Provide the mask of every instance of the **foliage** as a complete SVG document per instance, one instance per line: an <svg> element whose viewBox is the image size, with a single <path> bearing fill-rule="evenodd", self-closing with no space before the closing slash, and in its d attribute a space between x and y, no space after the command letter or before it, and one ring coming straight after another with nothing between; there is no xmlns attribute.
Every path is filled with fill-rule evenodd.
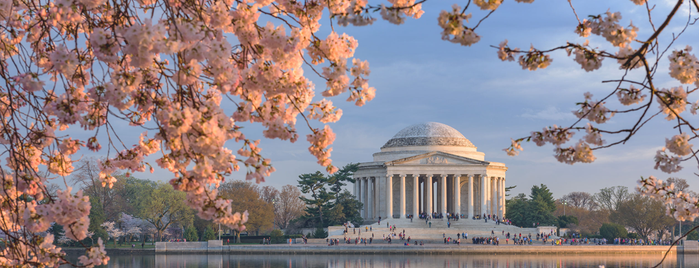
<svg viewBox="0 0 699 268"><path fill-rule="evenodd" d="M107 232L100 226L105 222L105 217L103 212L102 207L99 203L98 199L90 199L92 207L89 214L90 226L88 227L88 231L93 233L91 243L96 242L100 237L103 241L107 241L108 236Z"/></svg>
<svg viewBox="0 0 699 268"><path fill-rule="evenodd" d="M630 196L630 194L627 187L621 186L610 187L604 188L594 195L594 201L603 209L609 211L614 211L618 210L621 203L628 199Z"/></svg>
<svg viewBox="0 0 699 268"><path fill-rule="evenodd" d="M323 227L319 226L314 230L313 237L316 238L326 238L328 236L328 232L325 231Z"/></svg>
<svg viewBox="0 0 699 268"><path fill-rule="evenodd" d="M244 211L242 210L247 210L249 214L249 220L244 224L246 230L257 233L264 232L273 229L274 211L273 204L265 201L260 196L257 186L250 182L238 181L230 181L225 183L224 183L219 187L220 195L223 197L232 201L231 207L235 210Z"/></svg>
<svg viewBox="0 0 699 268"><path fill-rule="evenodd" d="M687 240L692 240L696 241L699 240L699 231L695 230L691 232L686 236Z"/></svg>
<svg viewBox="0 0 699 268"><path fill-rule="evenodd" d="M391 5L371 4L366 1L186 1L42 1L3 1L0 13L3 85L0 99L1 123L0 141L10 172L0 171L5 186L2 233L8 237L1 265L28 266L41 259L39 266L58 266L64 262L60 249L44 248L40 238L53 221L65 227L67 237L80 241L88 236L90 207L89 195L66 186L46 203L34 202L51 193L44 183L49 178L71 175L82 147L105 155L99 166L99 181L110 188L118 181L114 171L141 172L154 168L147 159L173 174L169 184L187 195L186 201L202 218L240 230L248 217L232 209L232 203L215 193L225 176L245 166L246 179L260 182L274 170L270 160L260 155L259 141L248 140L237 122L257 123L264 127L264 137L292 142L298 141L297 121L300 117L311 130L307 138L310 152L329 173L337 171L330 158L335 135L327 124L338 121L343 113L328 100L314 100L316 86L303 72L308 67L327 85L321 95L328 98L346 93L348 100L360 106L373 99L376 90L368 85L369 64L353 57L359 42L347 34L338 35L333 25L367 25L374 22L371 12L380 12L382 18L396 25L423 15L422 1L389 1ZM602 99L594 99L588 92L575 115L580 119L568 127L549 127L513 141L508 154L516 155L525 139L541 146L550 142L559 161L570 164L594 162L593 150L625 143L652 119L665 117L677 132L654 157L655 168L670 173L681 170L681 162L696 159L690 141L698 136L691 120L684 110L697 111L687 96L695 92L697 60L689 46L682 50L679 38L692 23L686 22L680 11L685 1L676 1L670 11L659 11L645 0L626 1L643 7L650 23L644 30L621 21L621 13L593 14L582 21L571 0L569 4L576 21L569 28L582 38L598 35L593 45L568 42L553 48L522 50L510 47L506 39L497 49L498 59L517 62L526 70L548 68L553 51L566 51L586 72L600 69L604 58L616 63L624 72ZM438 20L443 40L469 47L481 40L477 29L504 1L477 1L440 12ZM643 178L643 192L670 201L674 207L699 206L697 199L690 199L653 178ZM80 261L83 266L103 265L109 260L102 246L88 249ZM618 113L634 118L627 129L603 129L598 127ZM655 73L668 64L675 87L658 89ZM604 106L616 95L620 104L632 107L616 110ZM106 220L115 220L106 200L99 200ZM324 16L330 19L327 38L318 37ZM565 146L576 131L588 133L574 145ZM698 213L684 211L674 216L680 220L693 219ZM699 6L697 1L686 2L690 19ZM548 210L545 200L531 199L543 213ZM473 9L483 10L477 23L469 20ZM317 206L320 226L324 225L322 204ZM601 138L603 133L616 139L607 145ZM239 150L225 148L230 140ZM176 218L185 222L187 217L169 216L167 221ZM155 224L160 234L162 217ZM233 106L232 116L223 110ZM310 126L314 119L323 127ZM129 134L142 131L139 139ZM517 0L523 4L534 0Z"/></svg>
<svg viewBox="0 0 699 268"><path fill-rule="evenodd" d="M284 185L282 188L274 207L275 211L274 221L278 228L283 229L287 229L292 220L296 219L304 214L305 204L300 198L302 193L296 186L290 185Z"/></svg>
<svg viewBox="0 0 699 268"><path fill-rule="evenodd" d="M184 235L184 239L186 239L188 241L199 241L199 236L197 233L196 227L195 229L194 226L189 225L185 230Z"/></svg>
<svg viewBox="0 0 699 268"><path fill-rule="evenodd" d="M193 219L193 227L195 228L197 235L197 237L203 237L204 233L207 228L213 228L217 227L212 221L208 220L201 219L201 218L195 215Z"/></svg>
<svg viewBox="0 0 699 268"><path fill-rule="evenodd" d="M580 208L585 209L590 211L592 210L596 210L598 206L594 200L594 196L586 192L572 192L565 195L561 198L561 202L565 202L564 205L576 208Z"/></svg>
<svg viewBox="0 0 699 268"><path fill-rule="evenodd" d="M350 222L357 226L361 224L363 220L361 216L360 211L362 207L362 203L355 198L348 190L343 190L337 197L334 204L333 210L337 210L342 215L337 215L337 213L335 217L330 217L330 221L331 225L341 225L349 221Z"/></svg>
<svg viewBox="0 0 699 268"><path fill-rule="evenodd" d="M274 243L283 243L285 242L284 235L282 231L278 229L274 229L270 234L271 242Z"/></svg>
<svg viewBox="0 0 699 268"><path fill-rule="evenodd" d="M531 189L531 193L528 199L523 193L510 199L507 203L506 217L511 220L514 225L525 227L530 227L538 225L556 225L558 222L557 218L552 213L556 210L556 203L551 192L546 185L541 184L540 186L534 185Z"/></svg>
<svg viewBox="0 0 699 268"><path fill-rule="evenodd" d="M610 219L614 222L630 228L643 239L648 239L653 232L663 230L675 223L675 220L665 214L665 206L661 201L645 196L638 194L632 194L629 198L619 204L619 209L615 211L610 215Z"/></svg>
<svg viewBox="0 0 699 268"><path fill-rule="evenodd" d="M619 224L613 223L605 223L600 227L599 232L601 236L607 239L608 243L612 243L613 242L615 238L626 238L627 236L627 231L625 227Z"/></svg>
<svg viewBox="0 0 699 268"><path fill-rule="evenodd" d="M359 163L349 163L327 178L327 182L329 186L329 191L333 192L336 197L340 195L343 187L347 185L347 183L354 183L355 181L352 175L358 170Z"/></svg>
<svg viewBox="0 0 699 268"><path fill-rule="evenodd" d="M157 241L161 241L163 231L173 224L182 225L182 226L191 225L193 217L193 211L185 204L186 194L175 190L171 185L164 183L143 181L135 184L138 188L134 202L134 206L136 210L136 216L148 222L156 228L157 235L156 237Z"/></svg>
<svg viewBox="0 0 699 268"><path fill-rule="evenodd" d="M299 176L299 187L302 193L306 194L310 194L310 198L303 196L299 197L306 203L305 215L298 219L304 226L317 227L326 227L330 225L340 225L350 221L358 225L363 221L359 213L362 204L353 197L348 191L340 192L338 187L343 186L345 181L352 181L351 176L357 168L357 164L348 164L342 168L338 175L326 176L319 171L313 173L303 174Z"/></svg>
<svg viewBox="0 0 699 268"><path fill-rule="evenodd" d="M303 174L299 176L299 187L302 193L306 194L310 194L311 198L307 198L301 195L301 200L305 202L307 206L306 209L306 216L304 216L307 222L311 221L315 223L312 225L323 226L327 226L327 222L323 218L323 213L330 205L334 197L331 192L326 189L328 181L326 177L319 171L309 174Z"/></svg>
<svg viewBox="0 0 699 268"><path fill-rule="evenodd" d="M558 226L560 228L570 228L570 225L577 225L579 222L577 218L577 217L570 215L562 215L557 217L557 222L556 226Z"/></svg>
<svg viewBox="0 0 699 268"><path fill-rule="evenodd" d="M217 235L213 229L209 227L207 227L202 238L203 241L215 240L217 239Z"/></svg>

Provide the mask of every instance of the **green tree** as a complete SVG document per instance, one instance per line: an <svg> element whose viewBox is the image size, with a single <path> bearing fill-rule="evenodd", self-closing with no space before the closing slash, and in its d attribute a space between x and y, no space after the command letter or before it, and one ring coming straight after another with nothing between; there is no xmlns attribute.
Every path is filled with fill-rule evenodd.
<svg viewBox="0 0 699 268"><path fill-rule="evenodd" d="M196 214L193 219L193 226L195 229L197 233L197 237L203 237L205 232L206 228L212 228L217 227L217 224L214 224L213 221L209 220L204 220L199 217Z"/></svg>
<svg viewBox="0 0 699 268"><path fill-rule="evenodd" d="M334 207L335 210L338 210L343 214L337 218L332 218L333 225L341 225L349 221L356 225L360 225L363 221L360 212L362 205L362 203L357 200L349 191L345 190L340 193L336 199ZM337 209L338 206L341 209Z"/></svg>
<svg viewBox="0 0 699 268"><path fill-rule="evenodd" d="M284 235L282 231L278 229L274 229L270 234L271 242L274 243L284 243Z"/></svg>
<svg viewBox="0 0 699 268"><path fill-rule="evenodd" d="M506 212L506 216L512 223L517 226L527 226L526 221L528 213L528 204L529 200L524 193L520 193L520 194L507 201L506 205L507 207Z"/></svg>
<svg viewBox="0 0 699 268"><path fill-rule="evenodd" d="M614 222L630 228L642 238L647 239L654 232L663 230L675 223L674 219L666 215L666 210L665 206L661 201L645 196L638 194L632 194L630 197L620 203L617 210L611 213L610 219Z"/></svg>
<svg viewBox="0 0 699 268"><path fill-rule="evenodd" d="M185 230L184 234L184 238L189 241L197 241L199 240L199 236L197 233L196 227L195 229L194 226L189 225Z"/></svg>
<svg viewBox="0 0 699 268"><path fill-rule="evenodd" d="M216 240L217 238L217 236L213 228L207 227L204 233L204 235L202 239L203 241Z"/></svg>
<svg viewBox="0 0 699 268"><path fill-rule="evenodd" d="M323 227L319 226L318 226L315 231L313 235L314 238L325 238L329 235L328 234L324 229Z"/></svg>
<svg viewBox="0 0 699 268"><path fill-rule="evenodd" d="M249 218L245 225L248 232L254 232L258 234L261 232L265 232L273 228L274 212L274 205L262 199L256 186L249 182L239 181L230 181L222 184L219 188L219 194L223 197L231 200L231 206L233 211L243 211L247 210L249 213Z"/></svg>
<svg viewBox="0 0 699 268"><path fill-rule="evenodd" d="M101 226L102 222L103 224L106 219L102 207L99 203L99 199L90 198L91 207L90 214L88 215L90 222L88 229L88 231L94 233L89 242L93 244L98 241L99 238L102 238L103 241L106 242L108 238L108 234ZM59 237L55 235L56 239Z"/></svg>
<svg viewBox="0 0 699 268"><path fill-rule="evenodd" d="M334 198L333 194L327 191L326 187L328 184L328 178L319 171L313 173L303 174L299 176L299 187L302 193L306 194L310 194L311 198L307 198L303 196L299 197L306 203L306 214L303 218L307 223L311 223L312 226L321 227L327 226L324 220L324 210L326 210L330 207L331 202Z"/></svg>
<svg viewBox="0 0 699 268"><path fill-rule="evenodd" d="M605 223L600 227L599 231L601 236L607 239L608 243L612 243L614 238L626 238L627 236L627 231L625 227L619 224L613 223Z"/></svg>
<svg viewBox="0 0 699 268"><path fill-rule="evenodd" d="M507 218L511 220L514 225L525 227L531 227L535 225L557 225L558 221L556 217L553 214L556 208L555 201L551 192L545 185L541 184L540 186L533 185L529 199L524 194L520 194L507 202Z"/></svg>
<svg viewBox="0 0 699 268"><path fill-rule="evenodd" d="M301 195L300 199L306 203L306 214L298 219L304 226L311 227L326 227L330 225L339 225L349 221L358 224L363 221L359 212L363 204L356 200L354 196L346 190L341 191L341 187L346 186L345 182L354 182L351 176L357 168L358 164L348 164L341 169L337 174L327 177L319 171L313 173L303 174L299 176L299 187L302 193L310 195L310 199Z"/></svg>
<svg viewBox="0 0 699 268"><path fill-rule="evenodd" d="M557 217L557 223L556 225L560 228L568 228L570 224L576 224L576 226L579 222L577 218L577 217L570 215L561 215Z"/></svg>
<svg viewBox="0 0 699 268"><path fill-rule="evenodd" d="M352 183L356 182L352 175L357 171L359 163L351 163L346 165L335 173L328 177L327 182L330 187L330 191L333 192L336 197L338 197L342 191L342 187L346 186L347 182Z"/></svg>
<svg viewBox="0 0 699 268"><path fill-rule="evenodd" d="M169 183L143 181L145 182L139 183L141 188L139 189L134 202L136 212L136 216L152 224L156 230L157 234L157 241L161 240L163 231L173 224L178 225L191 225L194 213L192 209L185 204L186 194L180 191L176 191Z"/></svg>

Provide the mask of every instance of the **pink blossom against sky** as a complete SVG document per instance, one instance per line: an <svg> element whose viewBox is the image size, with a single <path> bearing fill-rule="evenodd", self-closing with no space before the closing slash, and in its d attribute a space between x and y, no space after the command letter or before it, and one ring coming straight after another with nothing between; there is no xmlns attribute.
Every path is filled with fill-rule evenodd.
<svg viewBox="0 0 699 268"><path fill-rule="evenodd" d="M351 162L368 162L379 148L400 130L409 125L431 121L447 124L458 130L486 155L486 161L504 162L508 167L507 186L518 185L513 194L528 193L533 184L547 184L556 197L575 191L597 192L601 188L619 185L634 188L641 176L653 175L664 180L668 175L653 169L655 152L665 145L665 139L677 134L671 123L658 116L625 145L594 152L597 159L593 164L566 165L555 160L552 146L537 147L534 143L523 143L524 150L518 157L508 157L502 149L510 145L510 138L518 138L551 125L568 126L576 120L571 111L576 110L575 103L582 101L584 92L591 92L596 100L612 91L615 84L602 84L603 80L619 79L621 75L616 62L606 59L598 71L586 72L563 51L552 53L553 62L548 68L532 72L523 69L515 62L503 62L498 59L495 46L507 38L510 46L527 50L531 44L540 49L552 48L570 42L582 43L586 40L574 33L577 22L567 2L556 0L536 0L532 5L507 1L477 29L481 41L468 48L441 40L437 17L440 10L449 10L453 1L429 1L423 5L425 13L420 20L408 19L404 25L396 26L379 19L373 26L357 27L340 27L333 21L335 31L353 36L360 42L354 57L369 61L371 69L369 84L377 89L375 99L361 108L344 101L345 95L330 99L345 112L340 121L331 125L337 136L332 154L333 163L339 167ZM308 152L308 144L303 137L295 144L262 138L262 127L241 123L249 130L244 132L248 137L261 139L262 154L271 159L276 170L264 184L279 187L288 184L296 185L299 174L324 170ZM640 29L638 37L645 40L650 34L645 9L627 1L582 0L573 2L581 19L589 15L619 11L622 15L621 25L627 26L630 20ZM685 162L683 170L670 176L687 179L693 190L697 191L697 163ZM656 76L658 87L680 86L668 76L667 53ZM633 116L617 115L601 128L616 129L629 127ZM691 29L671 48L680 49L689 44L699 44L697 35ZM168 171L158 170L154 173L135 174L136 177L168 181L172 176ZM588 37L591 46L617 52L604 38L595 35ZM681 30L688 11L684 8L668 29L675 33ZM656 26L671 7L661 1L654 12ZM316 86L316 99L325 88L324 81L309 74ZM470 27L487 13L474 11ZM301 138L310 132L302 126L306 124L299 119L298 126ZM614 97L607 101L608 108L617 108L621 106ZM576 134L566 147L572 145L585 135L584 131ZM244 172L238 172L228 179L244 179ZM317 36L326 37L330 27L325 27ZM602 136L607 142L616 141L620 137ZM229 141L228 146L235 151L240 147ZM326 15L322 26L330 26ZM667 39L661 39L661 45L669 43ZM306 74L313 72L306 67Z"/></svg>

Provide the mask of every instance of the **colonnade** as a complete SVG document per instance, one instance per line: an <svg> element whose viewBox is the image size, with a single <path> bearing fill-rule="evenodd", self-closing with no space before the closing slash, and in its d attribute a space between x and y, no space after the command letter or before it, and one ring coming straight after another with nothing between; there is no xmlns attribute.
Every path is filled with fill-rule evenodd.
<svg viewBox="0 0 699 268"><path fill-rule="evenodd" d="M410 215L418 215L424 213L430 215L434 213L445 215L449 213L462 215L469 218L479 215L491 215L502 219L505 214L505 178L480 174L390 174L383 176L355 177L354 193L358 200L363 203L361 214L364 219L393 218L406 218Z"/></svg>

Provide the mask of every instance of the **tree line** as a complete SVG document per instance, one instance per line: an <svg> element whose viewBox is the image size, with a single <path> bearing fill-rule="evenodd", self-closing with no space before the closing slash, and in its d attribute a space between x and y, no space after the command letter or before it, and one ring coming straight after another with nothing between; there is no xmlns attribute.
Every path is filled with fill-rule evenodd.
<svg viewBox="0 0 699 268"><path fill-rule="evenodd" d="M76 171L71 178L73 184L89 197L91 203L89 236L84 243L95 243L98 239L126 242L134 240L143 241L160 241L176 238L191 241L216 239L219 232L230 233L239 237L240 233L218 226L211 221L200 218L193 209L186 205L186 193L176 190L168 183L136 178L127 174L114 174L118 178L111 188L101 184L97 160L91 159L80 161ZM249 211L249 219L245 225L247 234L269 233L274 228L287 229L293 221L304 214L305 204L300 198L302 194L298 187L291 185L285 185L279 190L271 186L259 186L251 182L234 180L222 183L219 187L219 194L232 201L233 210ZM62 236L63 226L55 225L51 229L57 238ZM57 239L56 242L66 244L77 243L66 240Z"/></svg>
<svg viewBox="0 0 699 268"><path fill-rule="evenodd" d="M558 199L554 199L552 194L546 185L541 184L532 186L530 195L520 194L507 200L507 217L515 226L530 227L540 225L551 225L563 228L568 228L575 233L588 237L605 237L610 241L616 238L637 238L649 240L671 239L680 235L680 229L687 231L697 224L693 222L679 222L666 214L666 207L663 202L631 191L625 186L616 186L600 189L598 193L572 192L567 194ZM678 178L670 178L667 183L673 183L678 190L686 191L688 185L686 180ZM690 238L695 239L699 238L699 233L695 232L690 233ZM689 191L692 196L697 194Z"/></svg>

